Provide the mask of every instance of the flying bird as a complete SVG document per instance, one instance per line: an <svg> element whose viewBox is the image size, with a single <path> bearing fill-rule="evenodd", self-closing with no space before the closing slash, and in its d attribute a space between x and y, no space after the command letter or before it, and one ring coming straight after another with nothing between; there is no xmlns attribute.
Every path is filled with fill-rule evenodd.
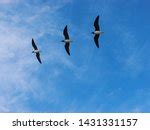
<svg viewBox="0 0 150 130"><path fill-rule="evenodd" d="M41 65L42 63L40 57L40 52L41 52L37 47L35 43L33 37L32 39L32 45L34 49L35 50L31 52L34 53L35 53L38 60Z"/></svg>
<svg viewBox="0 0 150 130"><path fill-rule="evenodd" d="M100 31L99 22L99 15L98 15L95 20L94 23L95 31L91 33L94 34L94 40L97 47L98 49L99 47L99 36L103 34L105 32Z"/></svg>
<svg viewBox="0 0 150 130"><path fill-rule="evenodd" d="M60 42L64 42L65 44L65 49L68 55L70 56L70 42L72 42L69 37L68 32L68 30L67 25L66 25L63 31L63 36L64 34L65 39Z"/></svg>

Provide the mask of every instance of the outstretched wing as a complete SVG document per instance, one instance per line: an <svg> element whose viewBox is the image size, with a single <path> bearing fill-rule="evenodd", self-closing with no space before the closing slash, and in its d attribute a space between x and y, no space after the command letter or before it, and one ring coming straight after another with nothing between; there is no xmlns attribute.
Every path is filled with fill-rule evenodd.
<svg viewBox="0 0 150 130"><path fill-rule="evenodd" d="M95 20L94 23L95 31L99 31L100 30L99 23L99 15L98 15Z"/></svg>
<svg viewBox="0 0 150 130"><path fill-rule="evenodd" d="M42 64L40 57L40 53L36 53L36 56L40 64Z"/></svg>
<svg viewBox="0 0 150 130"><path fill-rule="evenodd" d="M34 39L32 39L32 45L35 50L39 50L38 49L34 41Z"/></svg>
<svg viewBox="0 0 150 130"><path fill-rule="evenodd" d="M66 43L65 45L65 49L69 56L70 56L70 50L69 46L70 48L70 43Z"/></svg>
<svg viewBox="0 0 150 130"><path fill-rule="evenodd" d="M68 31L67 26L66 24L66 27L64 29L63 34L65 38L65 39L69 39Z"/></svg>
<svg viewBox="0 0 150 130"><path fill-rule="evenodd" d="M95 35L94 38L95 43L98 49L99 47L99 35Z"/></svg>

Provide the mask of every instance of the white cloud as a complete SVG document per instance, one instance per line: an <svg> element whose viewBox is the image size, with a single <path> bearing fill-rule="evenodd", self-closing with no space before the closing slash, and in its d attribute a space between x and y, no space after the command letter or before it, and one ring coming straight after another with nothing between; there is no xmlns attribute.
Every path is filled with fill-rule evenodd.
<svg viewBox="0 0 150 130"><path fill-rule="evenodd" d="M32 55L31 50L32 52L31 39L32 37L36 37L37 40L40 36L38 31L35 31L38 26L38 24L36 27L36 21L34 21L34 18L36 18L40 19L42 17L40 12L37 14L32 13L27 15L25 18L19 16L21 15L25 15L23 14L27 12L15 12L15 13L11 15L5 12L1 11L0 15L2 16L2 20L0 22L0 66L1 70L0 77L1 81L0 88L0 112L15 112L32 111L28 105L25 103L27 103L29 99L28 99L27 95L30 94L35 97L39 100L45 99L44 94L45 96L46 91L44 91L41 85L41 83L36 76L36 72L37 74L39 72L37 71L42 69L42 66L38 64L36 58ZM71 62L65 59L61 59L62 55L58 53L58 58L61 62L58 63L64 64L69 67L73 66ZM48 89L50 91L55 91L54 87L53 82L52 82ZM3 1L5 0L1 0L0 3L3 4L8 4L12 2L9 0ZM46 11L49 11L49 8L42 6L42 13ZM59 70L55 69L54 77L59 75ZM48 62L54 61L57 62L57 60L55 59L45 59L45 61L48 60ZM25 20L29 20L32 16L33 18L28 24ZM30 28L32 24L35 24L35 30L32 28L28 29ZM54 54L55 50L54 51L50 53L51 57L53 57L52 55ZM42 52L42 59L46 58ZM10 6L8 11L13 11ZM40 10L40 5L37 9L35 6L36 10ZM50 102L55 100L56 99L52 99L48 101ZM50 30L48 31L50 32L54 30L54 29ZM40 48L43 45L39 45ZM34 10L34 7L31 8ZM44 28L42 31L43 31L44 34ZM39 22L43 22L45 21L41 21ZM59 4L58 7L59 9ZM55 11L57 10L52 10Z"/></svg>
<svg viewBox="0 0 150 130"><path fill-rule="evenodd" d="M15 3L23 0L0 0L0 4L8 4Z"/></svg>
<svg viewBox="0 0 150 130"><path fill-rule="evenodd" d="M0 0L0 3L6 4L12 2L12 0Z"/></svg>
<svg viewBox="0 0 150 130"><path fill-rule="evenodd" d="M15 108L15 104L22 105L24 105L20 102L26 99L26 97L24 96L18 97L13 93L20 92L19 96L20 95L24 95L26 91L30 90L30 84L28 84L28 77L32 76L28 73L27 67L31 68L31 64L33 64L33 61L30 55L31 55L31 50L29 41L30 37L27 30L21 30L20 28L12 26L8 24L3 21L3 22L0 23L0 42L1 40L0 47L0 65L1 71L0 75L1 83L0 88L1 92L0 101L1 104L0 111L9 111L14 110L13 107ZM21 107L20 105L21 109L23 106Z"/></svg>

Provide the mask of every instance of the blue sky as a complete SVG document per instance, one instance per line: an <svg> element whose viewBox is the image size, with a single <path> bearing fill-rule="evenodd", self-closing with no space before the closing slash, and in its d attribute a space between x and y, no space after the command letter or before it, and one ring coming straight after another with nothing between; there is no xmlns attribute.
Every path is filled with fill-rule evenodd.
<svg viewBox="0 0 150 130"><path fill-rule="evenodd" d="M150 2L146 0L131 0L127 2L126 0L0 0L0 66L1 70L0 75L0 112L150 112L150 50L149 52L150 45L149 40L150 42L150 16L149 14L150 10L149 6ZM97 15L100 15L100 23L102 31L104 31L104 35L100 39L101 48L97 49L94 43L91 33L93 30L93 24L94 20ZM66 24L68 25L68 29L73 42L71 45L71 56L69 57L65 52L63 43L60 42L63 38L62 32ZM32 53L31 39L34 38L38 46L42 50L41 57L44 64L40 65Z"/></svg>

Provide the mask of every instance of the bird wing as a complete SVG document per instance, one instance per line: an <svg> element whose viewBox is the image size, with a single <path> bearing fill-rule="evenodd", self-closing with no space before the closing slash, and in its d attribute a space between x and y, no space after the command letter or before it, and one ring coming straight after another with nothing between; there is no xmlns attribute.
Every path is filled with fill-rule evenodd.
<svg viewBox="0 0 150 130"><path fill-rule="evenodd" d="M97 47L98 49L99 47L99 42L98 38L99 40L99 35L95 35L94 38L95 43Z"/></svg>
<svg viewBox="0 0 150 130"><path fill-rule="evenodd" d="M36 56L40 64L42 64L40 57L40 53L36 53Z"/></svg>
<svg viewBox="0 0 150 130"><path fill-rule="evenodd" d="M69 39L68 31L67 26L66 24L66 27L64 29L63 34L65 38L65 39Z"/></svg>
<svg viewBox="0 0 150 130"><path fill-rule="evenodd" d="M70 48L70 43L66 43L65 45L65 49L69 56L70 56L70 50L69 46Z"/></svg>
<svg viewBox="0 0 150 130"><path fill-rule="evenodd" d="M32 39L32 45L35 50L39 50L38 49L34 41L34 39Z"/></svg>
<svg viewBox="0 0 150 130"><path fill-rule="evenodd" d="M99 23L99 15L98 15L95 20L94 23L95 31L99 31L100 30Z"/></svg>

